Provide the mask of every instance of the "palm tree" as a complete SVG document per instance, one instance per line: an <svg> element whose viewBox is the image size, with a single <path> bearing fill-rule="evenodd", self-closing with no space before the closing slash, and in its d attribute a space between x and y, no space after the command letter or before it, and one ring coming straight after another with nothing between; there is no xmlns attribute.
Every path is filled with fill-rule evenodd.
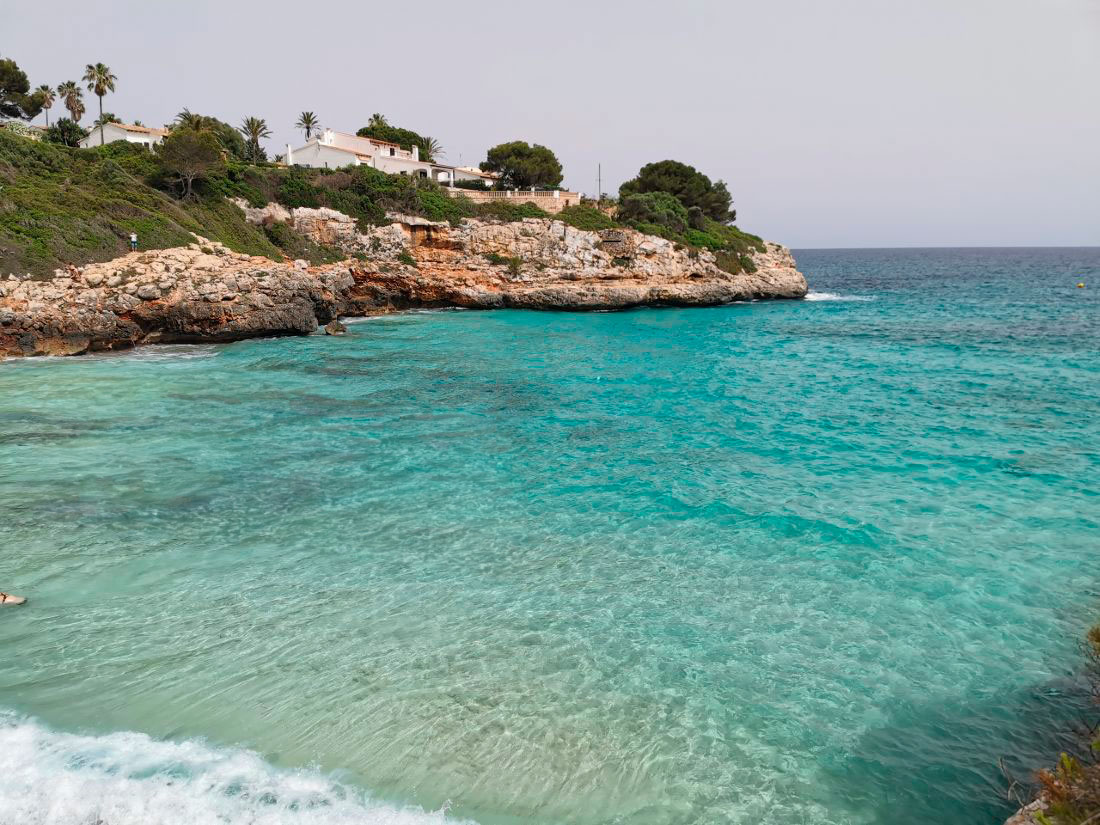
<svg viewBox="0 0 1100 825"><path fill-rule="evenodd" d="M87 89L95 93L99 99L100 120L103 116L103 97L108 91L115 92L115 82L117 78L111 71L109 67L102 63L87 64L85 73L82 79L87 83ZM105 143L104 133L100 129L101 145Z"/></svg>
<svg viewBox="0 0 1100 825"><path fill-rule="evenodd" d="M46 117L46 127L49 128L49 110L55 102L55 92L48 84L44 84L35 89L35 94L41 96Z"/></svg>
<svg viewBox="0 0 1100 825"><path fill-rule="evenodd" d="M389 125L385 116L379 113L373 113L368 123L368 128L375 128L388 127Z"/></svg>
<svg viewBox="0 0 1100 825"><path fill-rule="evenodd" d="M191 129L198 131L211 128L213 119L207 116L191 112L189 109L185 108L175 117L175 125L181 128Z"/></svg>
<svg viewBox="0 0 1100 825"><path fill-rule="evenodd" d="M296 124L296 127L304 130L306 141L310 139L312 132L318 129L318 121L313 112L302 112Z"/></svg>
<svg viewBox="0 0 1100 825"><path fill-rule="evenodd" d="M78 123L85 111L85 109L82 99L82 92L76 83L70 80L60 84L57 88L57 94L61 99L65 108L69 111L72 121Z"/></svg>
<svg viewBox="0 0 1100 825"><path fill-rule="evenodd" d="M256 163L260 161L263 153L258 141L262 138L267 138L271 136L271 132L264 119L253 117L248 117L243 120L238 130L247 139L252 162Z"/></svg>
<svg viewBox="0 0 1100 825"><path fill-rule="evenodd" d="M431 137L425 137L422 147L424 154L423 160L429 162L433 162L444 155L444 151L441 143L438 139Z"/></svg>
<svg viewBox="0 0 1100 825"><path fill-rule="evenodd" d="M101 126L110 123L121 123L121 120L113 113L108 112L100 115L100 117L95 121L94 126ZM140 125L142 124L136 123L133 125Z"/></svg>

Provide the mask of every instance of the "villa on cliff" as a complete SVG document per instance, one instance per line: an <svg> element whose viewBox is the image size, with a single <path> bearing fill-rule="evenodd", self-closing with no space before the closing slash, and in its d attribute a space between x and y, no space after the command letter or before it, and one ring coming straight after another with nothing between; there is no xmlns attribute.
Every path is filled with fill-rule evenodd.
<svg viewBox="0 0 1100 825"><path fill-rule="evenodd" d="M490 190L499 176L468 166L457 167L421 159L417 145L405 150L397 143L326 129L298 148L286 147L285 164L289 166L335 169L351 166L365 165L389 174L397 174L430 179L445 186L447 193L453 197L464 196L477 203L504 199L513 203L532 202L547 212L555 214L568 206L579 204L580 193L555 190L545 191L523 190ZM454 187L456 181L474 181L483 184L483 190Z"/></svg>
<svg viewBox="0 0 1100 825"><path fill-rule="evenodd" d="M466 167L457 167L421 159L417 145L405 150L397 143L326 129L297 149L287 145L285 163L289 166L336 169L348 166L366 165L387 173L429 178L445 185L461 180L479 181L491 185L494 176Z"/></svg>
<svg viewBox="0 0 1100 825"><path fill-rule="evenodd" d="M141 145L147 148L151 148L161 142L170 132L166 129L160 129L116 122L111 122L95 128L84 138L79 143L80 148L89 148L118 141L124 141ZM103 136L101 141L101 132Z"/></svg>

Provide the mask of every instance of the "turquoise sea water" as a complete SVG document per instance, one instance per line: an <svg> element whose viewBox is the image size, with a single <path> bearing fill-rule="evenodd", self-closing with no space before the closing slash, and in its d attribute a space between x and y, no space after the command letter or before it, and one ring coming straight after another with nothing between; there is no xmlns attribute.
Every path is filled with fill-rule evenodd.
<svg viewBox="0 0 1100 825"><path fill-rule="evenodd" d="M1022 775L1048 760L1079 701L1077 639L1100 610L1100 249L810 251L797 254L813 300L598 314L436 312L397 315L353 324L349 337L264 340L221 346L147 348L131 354L0 363L0 586L32 597L27 609L0 609L0 812L21 823L339 823L468 820L491 823L994 823L1006 814L998 757Z"/></svg>

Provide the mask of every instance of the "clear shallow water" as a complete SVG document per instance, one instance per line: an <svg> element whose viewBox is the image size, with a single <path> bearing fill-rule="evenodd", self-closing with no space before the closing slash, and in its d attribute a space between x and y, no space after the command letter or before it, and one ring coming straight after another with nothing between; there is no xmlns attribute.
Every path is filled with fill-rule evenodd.
<svg viewBox="0 0 1100 825"><path fill-rule="evenodd" d="M28 823L83 823L95 811L111 825L145 822L421 822L450 818L492 823L841 823L994 822L1005 813L998 757L1023 773L1045 760L1076 696L1076 639L1097 614L1100 530L1100 250L807 251L797 255L816 300L707 309L575 314L445 312L399 315L356 324L345 339L318 337L0 364L0 568L4 587L33 597L30 608L0 612L0 797Z"/></svg>

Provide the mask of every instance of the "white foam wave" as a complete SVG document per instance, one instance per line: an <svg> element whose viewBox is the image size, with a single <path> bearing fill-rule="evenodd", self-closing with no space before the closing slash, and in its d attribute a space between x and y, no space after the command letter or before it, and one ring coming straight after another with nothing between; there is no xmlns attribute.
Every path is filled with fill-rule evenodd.
<svg viewBox="0 0 1100 825"><path fill-rule="evenodd" d="M55 732L34 721L0 711L0 820L25 825L210 825L226 823L261 825L441 825L452 822L441 812L432 813L370 801L365 795L315 771L278 769L249 750L211 747L200 741L164 742L133 731L91 736Z"/></svg>
<svg viewBox="0 0 1100 825"><path fill-rule="evenodd" d="M217 357L221 348L217 344L180 344L164 345L158 344L138 347L127 351L112 354L104 353L87 356L91 359L111 357L145 361L176 361Z"/></svg>
<svg viewBox="0 0 1100 825"><path fill-rule="evenodd" d="M162 361L173 362L217 357L221 346L214 344L199 344L195 345L185 344L151 344L128 349L90 353L77 356L59 356L47 355L22 358L18 357L4 358L0 357L0 361L9 361L31 366L63 362L114 361Z"/></svg>
<svg viewBox="0 0 1100 825"><path fill-rule="evenodd" d="M844 295L826 292L809 292L803 299L807 301L873 301L876 296L852 295Z"/></svg>

